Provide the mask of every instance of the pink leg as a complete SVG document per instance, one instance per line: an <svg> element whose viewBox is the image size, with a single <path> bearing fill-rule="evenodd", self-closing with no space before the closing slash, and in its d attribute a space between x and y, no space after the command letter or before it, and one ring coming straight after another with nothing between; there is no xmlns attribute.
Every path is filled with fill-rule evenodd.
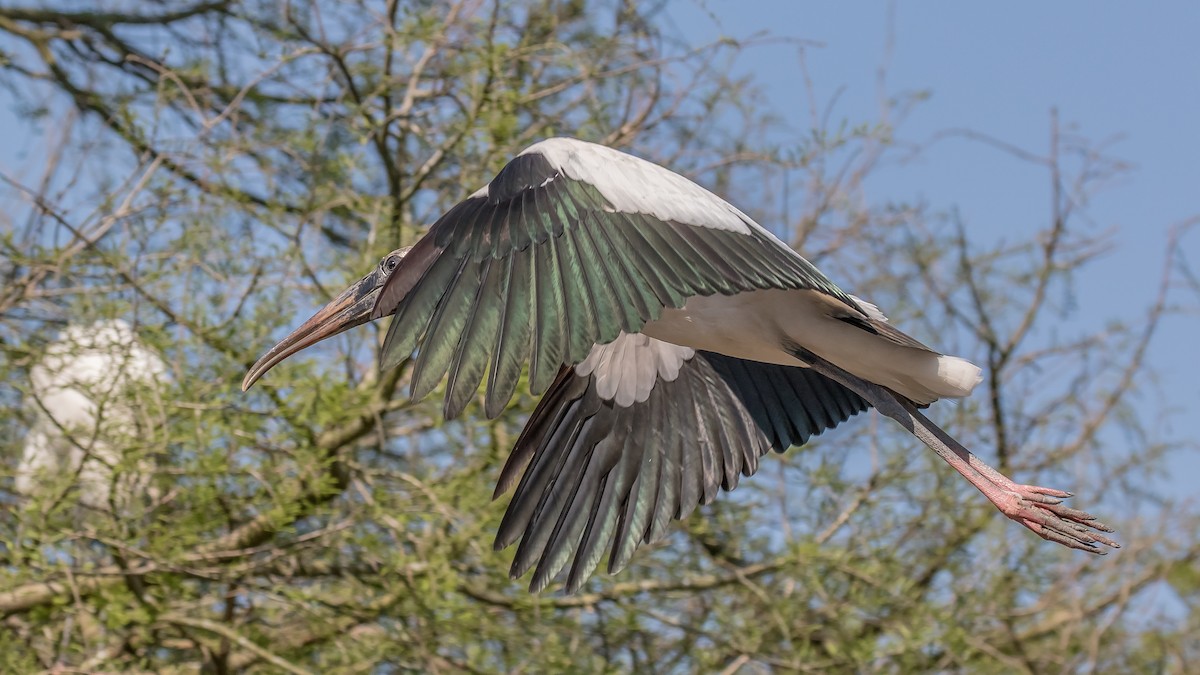
<svg viewBox="0 0 1200 675"><path fill-rule="evenodd" d="M1062 505L1062 499L1072 496L1069 492L1042 487L1017 484L975 456L939 427L926 418L911 402L883 387L861 379L810 353L805 352L797 355L810 364L814 370L842 384L862 397L880 412L896 421L916 436L976 487L1005 515L1028 528L1043 538L1077 550L1100 554L1107 554L1100 544L1119 549L1119 544L1098 532L1113 532L1111 527L1097 520L1094 515Z"/></svg>

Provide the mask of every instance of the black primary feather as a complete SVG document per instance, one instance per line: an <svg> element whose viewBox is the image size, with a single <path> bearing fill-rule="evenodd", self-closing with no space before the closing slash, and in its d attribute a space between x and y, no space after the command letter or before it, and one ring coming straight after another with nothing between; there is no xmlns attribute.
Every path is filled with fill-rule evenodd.
<svg viewBox="0 0 1200 675"><path fill-rule="evenodd" d="M497 495L523 472L496 539L497 549L521 540L511 571L517 577L536 567L530 586L537 591L567 569L566 591L573 592L583 584L608 551L610 573L625 567L638 547L664 536L670 521L687 516L697 505L710 502L720 489L736 488L739 476L754 474L760 456L771 450L783 451L869 407L856 394L808 369L753 362L701 351L682 362L675 380L665 382L658 373L662 354L684 354L689 350L637 336L627 336L614 346L611 367L626 375L631 363L655 380L646 399L625 408L598 395L597 371L583 377L572 368L563 368L531 418L501 474Z"/></svg>

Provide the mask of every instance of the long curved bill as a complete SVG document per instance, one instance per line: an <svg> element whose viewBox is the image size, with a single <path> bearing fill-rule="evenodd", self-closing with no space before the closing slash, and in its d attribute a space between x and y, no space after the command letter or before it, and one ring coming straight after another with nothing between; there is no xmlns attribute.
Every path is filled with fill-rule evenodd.
<svg viewBox="0 0 1200 675"><path fill-rule="evenodd" d="M249 388L270 369L290 356L312 345L369 321L381 286L377 281L377 271L367 275L344 291L256 361L246 374L242 384L243 392Z"/></svg>

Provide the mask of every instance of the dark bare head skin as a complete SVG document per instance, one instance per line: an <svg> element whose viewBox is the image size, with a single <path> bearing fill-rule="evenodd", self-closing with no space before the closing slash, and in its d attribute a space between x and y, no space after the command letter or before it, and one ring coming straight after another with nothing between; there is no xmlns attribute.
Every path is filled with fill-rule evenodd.
<svg viewBox="0 0 1200 675"><path fill-rule="evenodd" d="M242 383L243 391L247 390L270 369L290 356L316 343L368 322L371 318L380 290L398 267L411 247L405 247L391 252L382 258L376 268L353 284L263 355L248 371Z"/></svg>

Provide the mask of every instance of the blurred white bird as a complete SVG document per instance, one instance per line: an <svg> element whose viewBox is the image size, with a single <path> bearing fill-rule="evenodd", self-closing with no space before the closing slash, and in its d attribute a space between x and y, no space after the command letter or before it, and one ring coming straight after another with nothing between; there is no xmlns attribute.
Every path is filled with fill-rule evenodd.
<svg viewBox="0 0 1200 675"><path fill-rule="evenodd" d="M46 490L69 485L79 504L91 509L123 511L131 501L144 494L152 497L149 484L154 465L147 459L138 460L132 469L123 466L127 443L138 434L140 420L157 407L156 402L166 368L162 359L139 340L131 327L125 320L102 320L87 326L70 326L47 347L42 361L32 368L30 395L36 418L25 443L23 457L15 475L15 491L26 496L46 494Z"/></svg>

